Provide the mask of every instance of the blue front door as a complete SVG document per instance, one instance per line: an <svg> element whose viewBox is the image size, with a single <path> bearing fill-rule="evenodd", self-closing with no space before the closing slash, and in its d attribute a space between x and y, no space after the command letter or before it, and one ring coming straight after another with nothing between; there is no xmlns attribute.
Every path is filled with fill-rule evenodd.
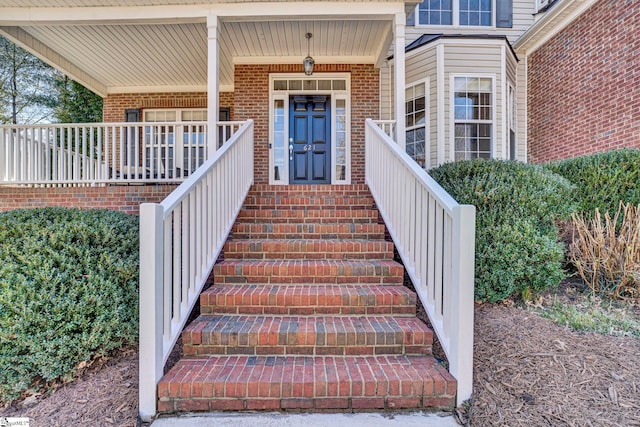
<svg viewBox="0 0 640 427"><path fill-rule="evenodd" d="M330 165L331 161L331 143L330 100L328 96L290 96L290 124L289 169L290 173L289 184L326 184L331 183Z"/></svg>

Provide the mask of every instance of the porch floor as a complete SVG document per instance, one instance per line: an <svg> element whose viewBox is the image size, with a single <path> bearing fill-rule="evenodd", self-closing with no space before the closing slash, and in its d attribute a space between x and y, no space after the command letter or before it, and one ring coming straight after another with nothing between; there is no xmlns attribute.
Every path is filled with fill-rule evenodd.
<svg viewBox="0 0 640 427"><path fill-rule="evenodd" d="M393 260L393 243L385 240L385 229L366 186L297 186L279 187L256 185L251 189L225 248L225 260L214 266L214 285L200 295L201 315L183 331L184 356L158 384L159 412L234 410L349 410L454 407L456 382L431 354L433 332L416 318L416 294L402 285L403 266Z"/></svg>

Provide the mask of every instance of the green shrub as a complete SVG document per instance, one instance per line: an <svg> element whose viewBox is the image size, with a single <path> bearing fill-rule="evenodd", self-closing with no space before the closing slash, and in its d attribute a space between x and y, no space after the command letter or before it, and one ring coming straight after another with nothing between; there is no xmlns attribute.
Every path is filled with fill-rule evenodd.
<svg viewBox="0 0 640 427"><path fill-rule="evenodd" d="M611 215L615 214L621 201L636 205L640 204L640 149L622 149L564 160L550 163L544 167L554 172L561 175L576 185L576 196L579 204L578 210L587 216L592 217L597 207L603 215L606 211Z"/></svg>
<svg viewBox="0 0 640 427"><path fill-rule="evenodd" d="M21 392L39 382L70 377L77 366L82 362L136 340L138 327L138 217L110 211L46 208L0 213L0 402L17 398Z"/></svg>
<svg viewBox="0 0 640 427"><path fill-rule="evenodd" d="M552 233L541 232L528 220L519 220L513 223L505 223L495 226L484 226L477 229L476 243L475 298L481 301L495 302L503 300L513 295L518 295L526 298L551 286L555 286L565 275L561 266L564 250L562 243L557 242Z"/></svg>
<svg viewBox="0 0 640 427"><path fill-rule="evenodd" d="M446 164L430 171L431 176L460 203L476 205L476 248L475 299L481 301L498 301L513 295L527 295L531 292L538 292L558 282L564 275L561 268L563 257L562 245L558 243L558 232L554 222L561 219L567 219L575 209L573 196L574 186L565 179L540 166L525 164L519 162L477 159Z"/></svg>

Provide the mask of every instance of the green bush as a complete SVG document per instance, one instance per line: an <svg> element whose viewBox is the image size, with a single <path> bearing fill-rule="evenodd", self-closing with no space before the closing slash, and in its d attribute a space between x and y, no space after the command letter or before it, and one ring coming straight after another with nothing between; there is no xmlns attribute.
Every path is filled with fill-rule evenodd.
<svg viewBox="0 0 640 427"><path fill-rule="evenodd" d="M136 341L138 330L138 217L110 211L46 208L0 213L0 402L17 398L21 392L39 382L71 377L75 368L82 362L90 360L95 356Z"/></svg>
<svg viewBox="0 0 640 427"><path fill-rule="evenodd" d="M510 224L506 223L495 226L485 226L477 228L476 245L476 263L475 274L476 278L475 299L482 301L497 302L514 295L526 297L555 285L565 277L561 264L563 258L564 248L551 233L540 232L531 222L522 219Z"/></svg>
<svg viewBox="0 0 640 427"><path fill-rule="evenodd" d="M579 204L578 210L589 217L593 216L597 207L603 215L606 211L611 215L615 215L621 201L636 205L640 204L640 149L623 149L558 161L544 166L548 169L564 177L576 185L576 196Z"/></svg>
<svg viewBox="0 0 640 427"><path fill-rule="evenodd" d="M561 219L567 219L575 209L575 203L573 198L574 186L565 179L542 167L510 161L476 159L445 164L428 172L460 203L476 205L476 249L475 300L495 302L513 295L528 295L532 292L538 292L558 282L564 275L561 266L563 255L562 245L558 242L558 233L555 222Z"/></svg>

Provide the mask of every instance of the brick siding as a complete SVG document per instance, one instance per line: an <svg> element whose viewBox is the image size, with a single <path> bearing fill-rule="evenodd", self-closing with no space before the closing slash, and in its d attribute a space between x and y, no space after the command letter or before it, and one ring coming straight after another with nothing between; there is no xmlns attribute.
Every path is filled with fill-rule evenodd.
<svg viewBox="0 0 640 427"><path fill-rule="evenodd" d="M28 209L53 206L81 208L85 209L94 208L110 209L132 214L138 214L140 203L158 203L175 189L177 185L134 185L130 186L77 187L43 188L5 187L0 187L0 211L8 211L18 209Z"/></svg>
<svg viewBox="0 0 640 427"><path fill-rule="evenodd" d="M539 163L625 147L640 147L640 50L640 7L628 1L618 0L600 0L580 17L529 57L528 68L528 158L530 162Z"/></svg>
<svg viewBox="0 0 640 427"><path fill-rule="evenodd" d="M132 94L112 94L104 98L103 111L103 121L111 123L124 121L125 117L125 110L130 109L139 109L143 110L147 109L186 108L207 108L207 93L200 93L154 93ZM229 92L221 92L219 95L219 104L221 108L230 108L231 112L231 118L233 121L233 104L234 94Z"/></svg>
<svg viewBox="0 0 640 427"><path fill-rule="evenodd" d="M255 141L254 166L255 182L259 184L268 183L268 158L269 77L269 73L303 73L302 64L290 64L288 65L235 65L235 84L234 111L236 120L254 119L254 137ZM314 75L324 72L351 72L351 122L352 126L351 141L352 183L357 184L364 183L364 122L366 118L378 119L379 110L379 72L371 65L353 65L339 64L327 65L321 64L314 67Z"/></svg>

